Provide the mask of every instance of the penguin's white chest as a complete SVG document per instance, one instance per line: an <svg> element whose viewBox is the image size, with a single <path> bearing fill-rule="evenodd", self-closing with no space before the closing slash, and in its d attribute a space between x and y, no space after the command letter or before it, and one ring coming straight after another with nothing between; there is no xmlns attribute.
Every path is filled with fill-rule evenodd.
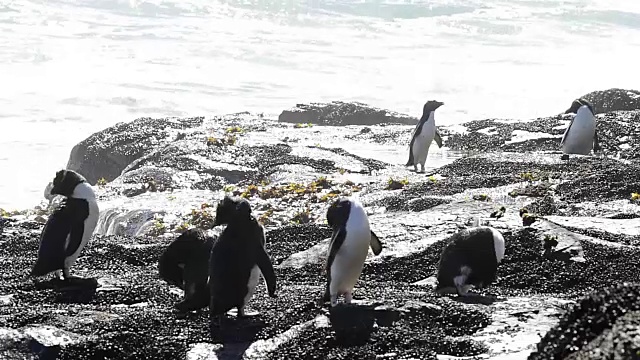
<svg viewBox="0 0 640 360"><path fill-rule="evenodd" d="M84 222L84 226L82 238L81 242L77 249L72 254L65 258L65 266L68 268L72 266L75 262L86 245L92 236L97 224L99 216L99 208L95 199L96 198L89 198L85 200L87 200L89 208L89 212L87 217ZM69 245L70 237L70 233L67 237L65 246Z"/></svg>
<svg viewBox="0 0 640 360"><path fill-rule="evenodd" d="M366 259L371 238L370 225L362 209L363 214L351 215L346 227L346 237L335 257L331 267L331 280L330 289L331 293L342 293L351 292L361 274Z"/></svg>
<svg viewBox="0 0 640 360"><path fill-rule="evenodd" d="M250 273L250 274L247 285L247 292L242 303L247 304L248 302L252 297L255 292L257 286L262 275L261 271L257 265L254 265Z"/></svg>
<svg viewBox="0 0 640 360"><path fill-rule="evenodd" d="M563 152L569 154L575 154L588 155L591 151L593 147L594 136L596 128L596 119L586 107L582 107L578 111L570 127L565 132L565 137L563 145Z"/></svg>
<svg viewBox="0 0 640 360"><path fill-rule="evenodd" d="M415 138L412 150L414 158L415 163L424 163L426 160L428 154L429 148L435 136L436 128L434 118L434 112L431 113L428 119L423 125L419 133L415 134Z"/></svg>

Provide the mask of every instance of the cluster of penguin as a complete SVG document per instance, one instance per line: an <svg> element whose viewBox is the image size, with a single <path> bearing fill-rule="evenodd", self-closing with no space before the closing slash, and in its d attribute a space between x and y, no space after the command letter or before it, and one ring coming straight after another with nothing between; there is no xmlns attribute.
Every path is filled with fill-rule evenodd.
<svg viewBox="0 0 640 360"><path fill-rule="evenodd" d="M227 226L216 239L207 237L201 229L191 229L184 232L165 249L160 258L158 266L159 277L184 291L183 299L175 305L176 309L183 312L209 307L211 322L219 325L228 311L236 308L238 317L246 317L245 308L262 277L266 283L269 296L276 297L277 283L274 268L264 246L266 242L264 228L253 215L249 202L243 198L225 196L217 205L214 226ZM97 224L99 211L94 191L83 176L72 170L59 170L45 191L45 197L50 200L59 195L63 198L49 217L41 234L37 260L31 271L31 276L42 276L53 273L56 280L71 283L80 278L70 275L70 269L89 240ZM328 247L326 265L326 288L320 302L330 302L331 309L338 305L338 298L343 296L346 304L352 303L354 287L361 274L370 247L376 256L384 250L381 241L371 229L368 217L361 203L354 197L343 197L332 202L326 213L327 222L332 229L332 237ZM473 295L469 291L472 287L484 288L496 280L498 266L505 256L505 242L501 233L494 228L480 225L477 221L473 226L462 230L450 237L442 253L438 266L436 292L442 294ZM565 132L561 142L564 154L574 153L586 154L599 148L592 106L583 99L577 99L565 113L577 113ZM410 145L409 165L420 165L423 173L430 144L435 139L439 147L443 144L434 122L434 111L444 103L429 100L423 107L423 115L414 130Z"/></svg>

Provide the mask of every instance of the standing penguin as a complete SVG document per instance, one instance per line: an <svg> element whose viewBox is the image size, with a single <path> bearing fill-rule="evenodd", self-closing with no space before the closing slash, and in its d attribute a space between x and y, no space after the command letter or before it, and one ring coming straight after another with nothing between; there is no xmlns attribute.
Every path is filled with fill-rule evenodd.
<svg viewBox="0 0 640 360"><path fill-rule="evenodd" d="M482 288L493 282L496 278L498 265L504 257L505 249L505 243L502 234L494 228L485 226L480 226L464 229L453 235L449 240L441 255L438 268L436 292L441 294L450 293L456 293L461 296L466 296L471 286Z"/></svg>
<svg viewBox="0 0 640 360"><path fill-rule="evenodd" d="M178 311L186 311L197 310L208 306L210 298L208 280L209 276L208 271L209 256L214 243L214 239L206 237L203 231L198 229L189 229L183 233L166 248L160 257L158 265L159 276L169 284L181 288L184 292L183 300L174 305Z"/></svg>
<svg viewBox="0 0 640 360"><path fill-rule="evenodd" d="M59 170L51 184L49 184L47 197L51 199L56 195L62 195L66 197L49 218L42 232L38 254L38 258L31 272L31 276L42 276L54 271L56 278L60 278L60 271L62 270L63 279L68 280L72 279L69 272L83 248L88 242L97 224L99 213L94 191L83 176L71 170Z"/></svg>
<svg viewBox="0 0 640 360"><path fill-rule="evenodd" d="M444 104L442 102L430 100L423 106L423 113L412 134L412 137L409 146L409 159L405 166L409 166L413 165L415 172L418 172L417 164L421 164L421 172L425 173L425 164L431 143L434 139L440 149L442 146L442 140L436 128L434 116L435 110Z"/></svg>
<svg viewBox="0 0 640 360"><path fill-rule="evenodd" d="M253 294L262 274L265 279L270 297L276 297L276 277L271 261L265 249L265 237L263 228L251 213L251 207L246 199L226 197L217 206L214 226L227 225L212 248L209 263L210 309L211 321L216 317L220 320L232 308L237 308L239 317L245 316L244 309Z"/></svg>
<svg viewBox="0 0 640 360"><path fill-rule="evenodd" d="M337 296L344 295L346 304L351 302L353 289L362 271L369 247L370 246L374 254L378 255L382 250L382 245L376 234L371 231L367 215L361 204L353 198L340 198L333 202L327 211L327 221L334 231L329 246L326 268L327 274L327 285L324 297L324 301L330 300L332 307L337 305Z"/></svg>
<svg viewBox="0 0 640 360"><path fill-rule="evenodd" d="M563 152L563 159L567 159L569 154L575 154L588 155L592 149L596 152L600 150L599 140L596 128L596 120L592 105L586 100L582 99L578 99L574 101L569 109L565 111L565 114L574 113L576 114L565 131L560 144L561 144Z"/></svg>

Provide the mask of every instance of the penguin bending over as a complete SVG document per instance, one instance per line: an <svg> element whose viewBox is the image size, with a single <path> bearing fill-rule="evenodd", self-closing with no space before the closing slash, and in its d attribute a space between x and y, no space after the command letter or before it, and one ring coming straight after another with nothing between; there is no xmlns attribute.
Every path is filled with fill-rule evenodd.
<svg viewBox="0 0 640 360"><path fill-rule="evenodd" d="M560 143L563 151L563 159L568 159L568 154L574 154L587 155L592 151L597 152L601 149L596 128L596 120L592 106L587 100L581 99L573 100L571 107L564 114L574 113L576 114L565 131Z"/></svg>
<svg viewBox="0 0 640 360"><path fill-rule="evenodd" d="M234 307L238 309L238 317L245 317L244 307L253 295L261 276L264 276L270 298L276 298L276 276L270 259L265 249L265 240L264 229L251 213L251 207L246 199L226 197L217 206L214 226L227 225L212 248L209 261L210 309L211 323L216 317L220 321L228 311Z"/></svg>
<svg viewBox="0 0 640 360"><path fill-rule="evenodd" d="M496 280L498 264L504 259L505 243L502 234L494 228L486 226L479 226L464 229L453 235L449 240L441 255L438 268L436 292L440 294L455 293L461 296L467 296L470 287L483 288Z"/></svg>
<svg viewBox="0 0 640 360"><path fill-rule="evenodd" d="M409 166L413 165L415 172L418 172L417 164L421 164L421 172L425 173L425 164L431 143L434 139L440 149L442 146L442 139L436 128L434 116L435 110L444 104L442 102L430 100L423 107L423 113L412 134L412 137L409 146L409 159L405 166Z"/></svg>
<svg viewBox="0 0 640 360"><path fill-rule="evenodd" d="M91 237L98 221L99 211L94 191L83 176L72 170L59 170L52 183L47 186L46 197L51 199L56 195L61 195L65 197L48 219L41 234L40 243L38 253L38 258L31 271L31 276L42 276L55 271L55 277L59 279L62 271L63 280L71 280L70 271L80 253Z"/></svg>
<svg viewBox="0 0 640 360"><path fill-rule="evenodd" d="M208 272L209 256L214 243L213 238L206 237L203 231L198 229L189 229L183 233L166 248L160 257L158 265L159 276L169 284L181 288L184 292L183 300L174 305L176 309L183 312L201 309L209 305L210 294L208 280L209 276Z"/></svg>
<svg viewBox="0 0 640 360"><path fill-rule="evenodd" d="M375 255L379 255L382 250L382 245L375 233L371 230L367 215L361 204L355 198L340 198L333 202L327 211L327 221L334 231L329 246L326 268L327 274L327 285L323 300L330 300L332 307L336 306L338 296L344 295L346 304L351 303L353 289L362 271L367 254L370 246Z"/></svg>

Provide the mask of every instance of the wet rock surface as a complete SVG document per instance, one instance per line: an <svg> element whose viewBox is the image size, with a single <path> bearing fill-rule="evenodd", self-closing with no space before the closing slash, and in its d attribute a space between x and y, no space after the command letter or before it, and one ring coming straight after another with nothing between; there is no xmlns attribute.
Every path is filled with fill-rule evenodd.
<svg viewBox="0 0 640 360"><path fill-rule="evenodd" d="M639 316L640 304L640 284L621 283L592 293L582 299L562 316L558 325L548 332L537 347L536 351L529 356L529 360L562 358L575 359L600 359L607 358L636 359L640 350Z"/></svg>
<svg viewBox="0 0 640 360"><path fill-rule="evenodd" d="M365 104L359 103L348 103L335 101L330 103L299 104L293 109L283 111L279 116L278 120L282 122L297 123L307 123L323 125L374 125L386 123L395 123L411 125L415 125L418 120L417 118L382 109L375 108Z"/></svg>
<svg viewBox="0 0 640 360"><path fill-rule="evenodd" d="M611 89L591 92L581 97L592 103L595 113L603 113L624 110L633 110L640 109L640 91L615 88Z"/></svg>
<svg viewBox="0 0 640 360"><path fill-rule="evenodd" d="M601 139L610 139L606 156L575 156L561 161L558 143L569 117L558 116L530 121L480 120L449 128L439 126L447 147L430 151L427 174L416 174L402 165L406 160L405 145L413 126L359 104L305 105L281 120L238 114L206 119L136 121L104 130L81 143L70 155L79 170L110 180L95 187L102 212L95 235L71 271L76 275L96 280L81 286L63 286L55 282L27 277L36 255L46 210L24 212L0 221L0 260L5 270L0 277L0 358L36 358L37 354L64 359L146 359L169 358L206 359L429 359L444 358L582 359L629 358L637 347L638 291L640 280L640 203L637 152L638 110L619 108L630 102L616 91L592 95L617 111L600 114ZM267 248L278 278L278 299L269 299L262 284L248 305L249 319L238 319L232 310L225 324L224 341L211 339L207 310L178 315L173 308L183 294L158 278L157 261L164 248L185 229L196 226L215 236L221 229L212 228L216 203L225 193L247 197L257 218L265 225ZM354 304L331 310L318 302L325 288L324 262L332 231L326 224L326 209L333 198L355 194L365 206L372 228L384 245L380 256L369 255L354 292ZM501 231L507 244L496 282L476 293L487 301L436 295L433 290L439 257L449 237L476 219ZM525 208L536 221L524 227L519 212ZM502 206L506 209L500 219L488 216ZM455 157L452 149L474 150ZM112 168L113 178L98 172ZM101 155L113 151L112 158Z"/></svg>
<svg viewBox="0 0 640 360"><path fill-rule="evenodd" d="M147 118L140 118L131 122L121 123L92 135L78 144L72 149L67 168L82 173L91 184L95 184L99 179L103 178L109 181L116 178L127 165L144 154L155 146L158 142L167 140L170 135L177 136L179 131L197 126L202 123L203 118L178 119L174 118L155 119Z"/></svg>

